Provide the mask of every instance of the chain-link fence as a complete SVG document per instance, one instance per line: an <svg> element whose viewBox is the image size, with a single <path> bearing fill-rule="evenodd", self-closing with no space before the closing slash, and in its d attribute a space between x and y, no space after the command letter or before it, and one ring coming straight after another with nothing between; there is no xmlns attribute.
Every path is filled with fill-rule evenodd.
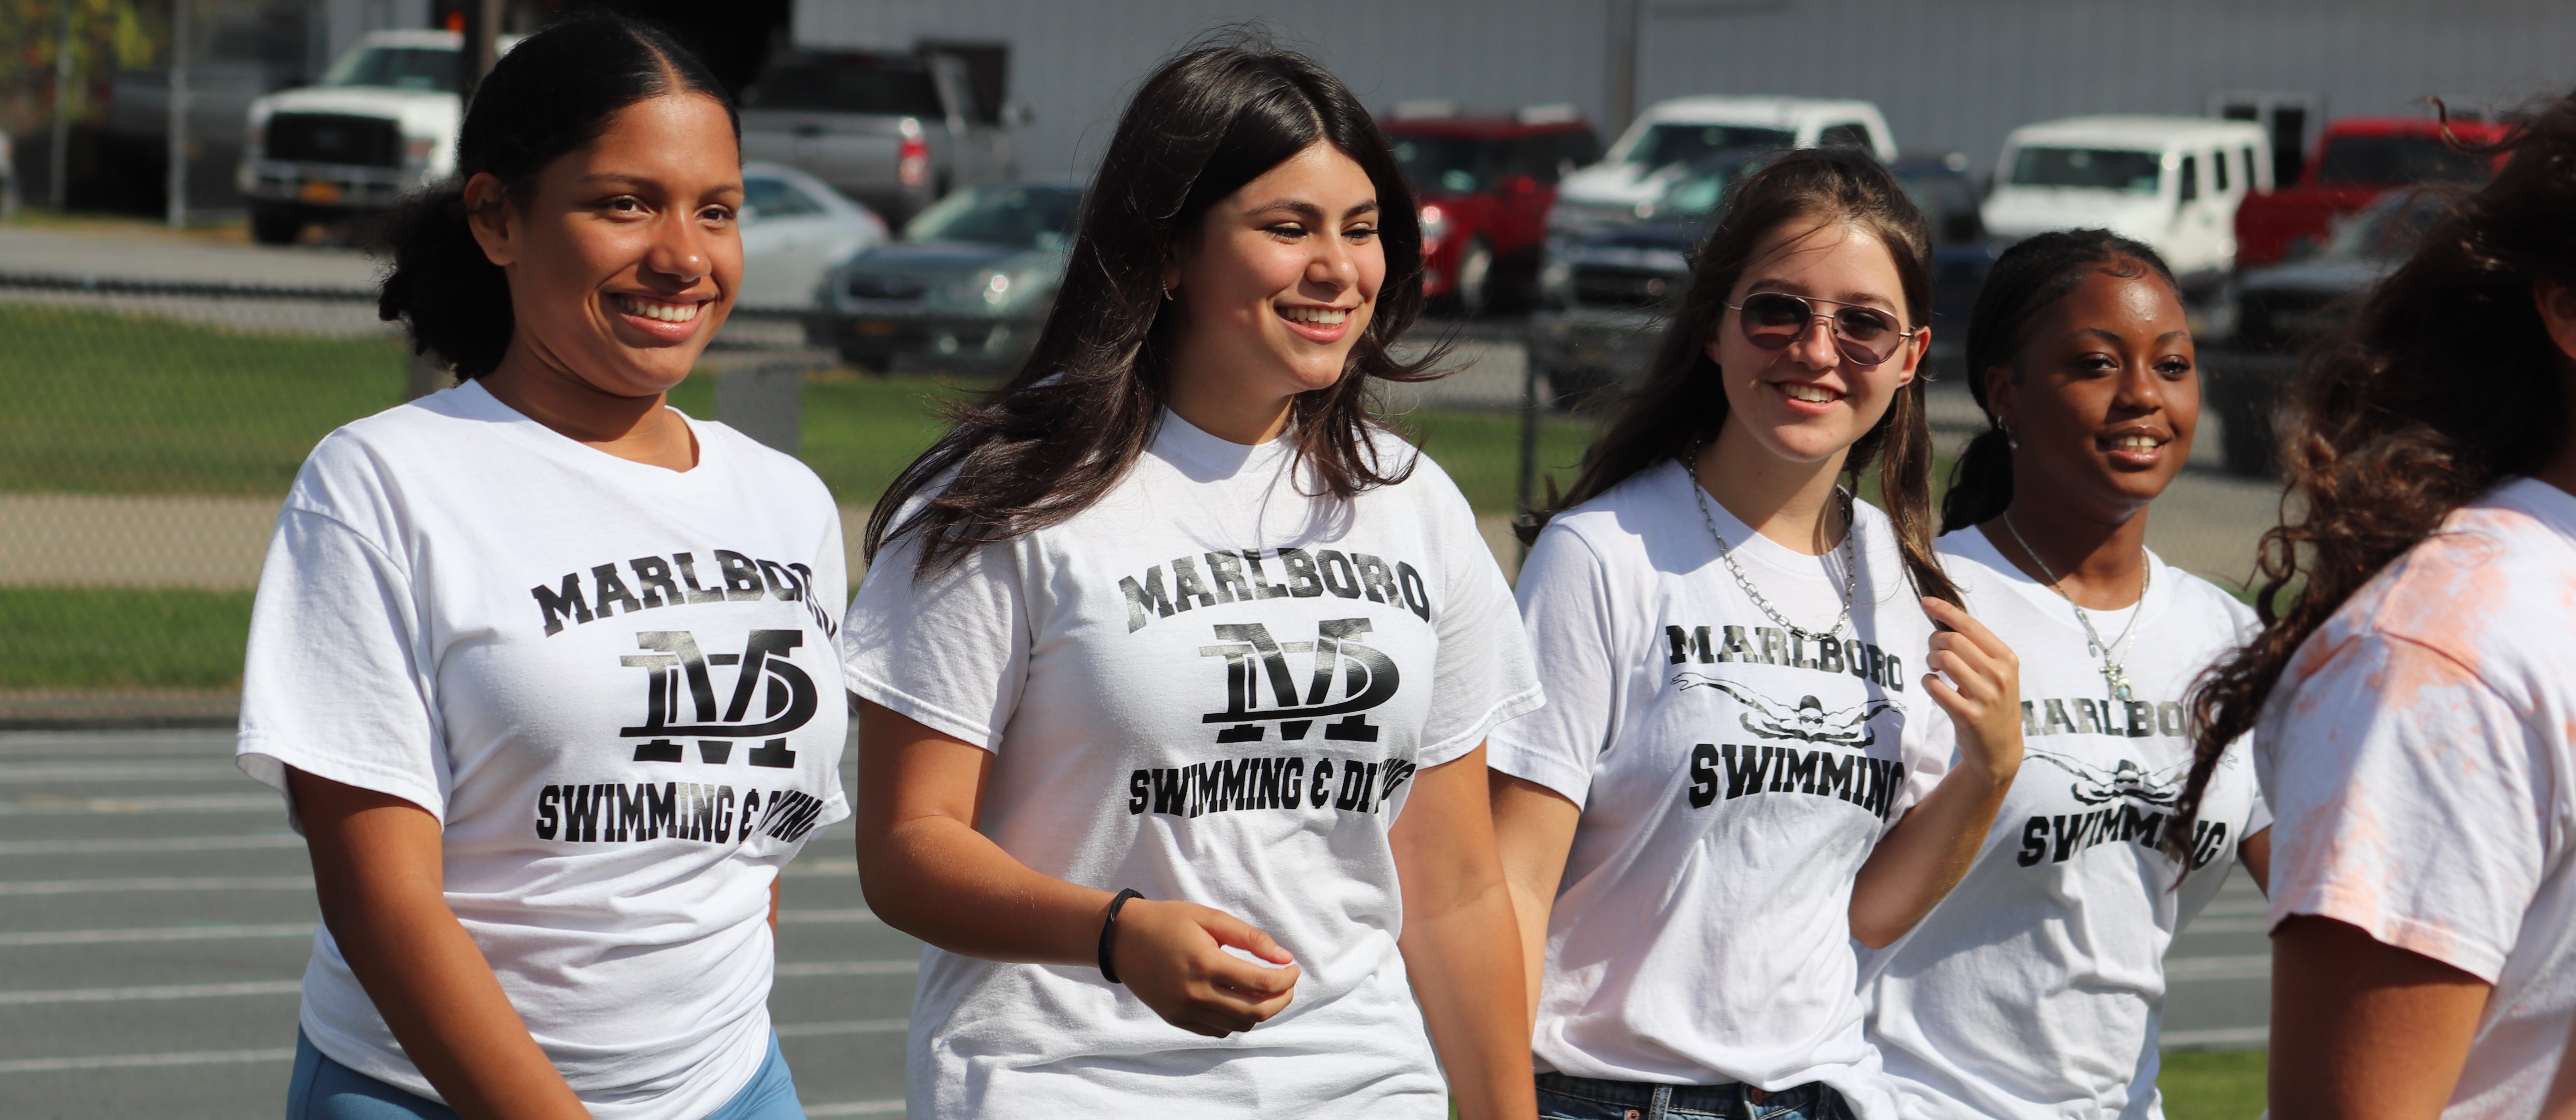
<svg viewBox="0 0 2576 1120"><path fill-rule="evenodd" d="M376 319L372 293L357 289L0 277L0 552L0 726L227 722L233 715L251 593L284 494L309 448L333 428L444 384L411 355L394 327ZM838 366L786 315L737 315L671 399L690 415L718 418L809 463L841 499L846 537L855 545L869 502L940 431L936 403L985 384L933 376L866 377ZM1515 571L1520 554L1508 531L1529 451L1541 495L1549 478L1564 486L1595 428L1591 418L1547 413L1524 444L1524 351L1511 324L1432 324L1416 336L1450 342L1452 377L1389 395L1389 414L1418 438L1470 495L1498 561ZM2172 562L2232 584L2245 578L2257 535L2276 518L2278 486L2229 477L2217 468L2217 419L2205 418L2192 469L2155 508L2149 539ZM1983 424L1961 386L1950 382L1933 389L1935 433L1953 450Z"/></svg>

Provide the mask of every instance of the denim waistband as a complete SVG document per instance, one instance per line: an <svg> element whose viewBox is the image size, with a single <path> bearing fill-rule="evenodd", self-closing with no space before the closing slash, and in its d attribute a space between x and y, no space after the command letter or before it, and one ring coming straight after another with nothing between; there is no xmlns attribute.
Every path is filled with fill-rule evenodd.
<svg viewBox="0 0 2576 1120"><path fill-rule="evenodd" d="M1740 1082L1717 1085L1673 1085L1588 1078L1552 1073L1536 1074L1536 1084L1541 1090L1639 1110L1641 1117L1656 1116L1652 1109L1662 1108L1724 1114L1751 1115L1748 1104L1766 1112L1779 1109L1808 1109L1830 1088L1819 1081L1770 1092Z"/></svg>

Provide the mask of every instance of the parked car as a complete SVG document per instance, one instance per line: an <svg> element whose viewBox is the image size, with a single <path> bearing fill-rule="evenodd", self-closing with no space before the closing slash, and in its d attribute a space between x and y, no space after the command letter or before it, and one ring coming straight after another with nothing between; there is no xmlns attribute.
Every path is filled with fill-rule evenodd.
<svg viewBox="0 0 2576 1120"><path fill-rule="evenodd" d="M2327 124L2297 183L2251 196L2240 205L2235 220L2239 267L2275 264L2314 251L2329 238L2335 220L2358 212L2393 189L2427 183L2481 184L2494 173L2502 157L2462 152L2443 137L2443 122L2425 118L2368 117L2340 119ZM2464 146L2492 144L2509 136L2507 127L2482 121L2451 121L2448 128Z"/></svg>
<svg viewBox="0 0 2576 1120"><path fill-rule="evenodd" d="M1401 105L1381 126L1417 197L1424 238L1425 295L1446 310L1472 316L1490 304L1521 305L1532 295L1550 211L1562 176L1599 158L1599 143L1590 125L1570 106L1536 106L1508 116L1463 116L1449 103Z"/></svg>
<svg viewBox="0 0 2576 1120"><path fill-rule="evenodd" d="M1594 223L1551 238L1541 276L1542 307L1531 316L1527 337L1528 360L1539 366L1557 403L1577 407L1646 367L1663 338L1664 328L1688 287L1691 255L1734 181L1754 171L1775 146L1706 153L1663 178L1664 190L1658 198L1629 206L1626 221Z"/></svg>
<svg viewBox="0 0 2576 1120"><path fill-rule="evenodd" d="M869 52L779 52L740 97L743 157L797 167L896 221L905 220L954 189L1012 177L1018 172L1010 131L1030 118L1024 107L980 105L962 62L951 56Z"/></svg>
<svg viewBox="0 0 2576 1120"><path fill-rule="evenodd" d="M2269 189L2272 166L2268 134L2255 122L2188 117L2090 116L2021 126L2006 138L1993 190L1982 207L1987 232L2007 242L2055 229L2105 228L2155 247L2190 291L2209 291L2232 269L2236 255L2235 208L2249 192Z"/></svg>
<svg viewBox="0 0 2576 1120"><path fill-rule="evenodd" d="M737 308L813 310L819 308L818 293L825 273L835 265L886 241L889 227L878 215L809 175L782 165L755 161L743 167L744 204L738 217L745 262L744 276L736 296Z"/></svg>
<svg viewBox="0 0 2576 1120"><path fill-rule="evenodd" d="M1978 194L1965 155L1950 152L1903 155L1888 168L1924 215L1933 241L1933 290L1931 366L1922 373L1952 376L1963 356L1966 330L1978 293L1995 260L1996 250L1987 238L1980 215Z"/></svg>
<svg viewBox="0 0 2576 1120"><path fill-rule="evenodd" d="M1692 96L1653 104L1630 125L1599 164L1577 171L1560 182L1554 224L1567 229L1629 220L1637 206L1653 202L1667 191L1680 166L1707 155L1730 150L1850 145L1869 149L1882 160L1895 160L1898 149L1880 111L1870 102L1783 97Z"/></svg>
<svg viewBox="0 0 2576 1120"><path fill-rule="evenodd" d="M453 171L462 104L453 89L463 47L462 35L444 30L372 31L333 63L317 85L263 96L251 102L237 187L247 200L253 239L270 245L292 242L307 223L388 210L406 193L447 177ZM517 42L516 36L501 36L503 51Z"/></svg>
<svg viewBox="0 0 2576 1120"><path fill-rule="evenodd" d="M2232 283L2229 295L2234 311L2233 347L2244 355L2277 355L2273 360L2241 358L2209 381L2212 402L2222 418L2224 463L2232 473L2262 477L2273 472L2273 419L2294 352L2336 328L2373 287L2412 254L2425 229L2447 208L2445 200L2429 191L2392 191L2337 225L2322 249L2304 260L2247 270Z"/></svg>
<svg viewBox="0 0 2576 1120"><path fill-rule="evenodd" d="M1063 275L1083 188L1070 181L1018 181L980 185L956 192L913 217L899 240L863 253L828 273L816 300L822 309L806 321L809 342L837 350L848 363L871 372L886 372L899 360L956 369L1002 372L1016 367L1034 343Z"/></svg>

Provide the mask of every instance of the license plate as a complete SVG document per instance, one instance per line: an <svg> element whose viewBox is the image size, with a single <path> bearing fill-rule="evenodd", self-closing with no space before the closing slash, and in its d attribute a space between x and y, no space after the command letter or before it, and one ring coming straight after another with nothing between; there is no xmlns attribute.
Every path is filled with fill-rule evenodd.
<svg viewBox="0 0 2576 1120"><path fill-rule="evenodd" d="M897 323L882 321L861 321L855 324L855 329L858 334L871 337L889 337L897 334L900 328Z"/></svg>
<svg viewBox="0 0 2576 1120"><path fill-rule="evenodd" d="M338 184L325 181L305 181L300 189L299 196L303 202L319 205L328 205L337 204L342 198L342 189Z"/></svg>

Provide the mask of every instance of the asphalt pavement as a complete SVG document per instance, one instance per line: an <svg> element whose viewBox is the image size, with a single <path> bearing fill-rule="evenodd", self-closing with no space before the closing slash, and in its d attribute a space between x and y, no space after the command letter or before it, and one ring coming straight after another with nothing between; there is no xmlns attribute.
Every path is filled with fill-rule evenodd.
<svg viewBox="0 0 2576 1120"><path fill-rule="evenodd" d="M22 732L0 735L0 922L0 1115L16 1120L263 1120L281 1114L295 1036L298 986L317 915L303 843L286 828L279 797L236 771L226 731ZM876 921L861 901L846 823L818 833L785 878L772 1016L811 1117L901 1114L905 1028L920 945ZM2168 1046L2261 1046L2270 972L2260 898L2239 874L2178 944L2168 963L2174 991L2167 1017Z"/></svg>

